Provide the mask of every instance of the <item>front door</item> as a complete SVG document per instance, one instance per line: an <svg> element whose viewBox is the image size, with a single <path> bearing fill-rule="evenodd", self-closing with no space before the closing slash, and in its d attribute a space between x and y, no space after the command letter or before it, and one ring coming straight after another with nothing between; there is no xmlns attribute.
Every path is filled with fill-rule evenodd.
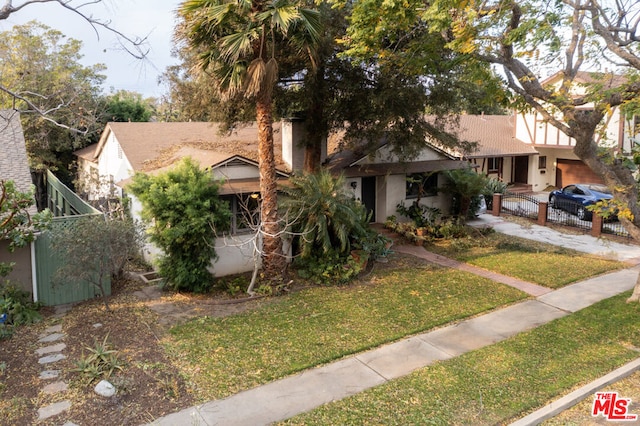
<svg viewBox="0 0 640 426"><path fill-rule="evenodd" d="M528 172L529 156L520 156L514 158L514 183L519 183L528 184Z"/></svg>
<svg viewBox="0 0 640 426"><path fill-rule="evenodd" d="M367 210L367 211L371 213L371 222L375 222L376 218L375 215L376 193L376 180L375 176L373 177L362 177L362 187L361 189L362 197L361 201Z"/></svg>

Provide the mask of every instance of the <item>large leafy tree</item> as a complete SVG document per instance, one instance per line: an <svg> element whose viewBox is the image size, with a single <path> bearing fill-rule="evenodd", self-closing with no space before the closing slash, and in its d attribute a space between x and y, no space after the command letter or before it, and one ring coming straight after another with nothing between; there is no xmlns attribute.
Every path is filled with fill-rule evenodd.
<svg viewBox="0 0 640 426"><path fill-rule="evenodd" d="M216 83L221 92L231 96L241 94L255 103L258 130L261 201L261 222L263 229L263 268L268 277L280 274L284 268L277 212L277 188L273 138L273 90L279 75L278 64L282 53L293 47L299 51L311 50L321 30L317 12L283 0L252 1L208 0L189 0L181 4L180 14L187 28L185 35L188 44L198 50L201 68L208 71L216 77Z"/></svg>
<svg viewBox="0 0 640 426"><path fill-rule="evenodd" d="M613 149L605 149L596 142L607 116L617 107L635 114L640 96L640 56L637 20L640 13L640 4L634 1L618 1L614 4L605 0L565 0L556 2L528 1L495 1L481 4L471 3L464 7L458 1L435 3L426 16L439 22L451 32L450 46L455 49L468 52L477 59L502 67L510 89L519 97L521 107L532 109L561 131L575 140L574 153L605 181L629 214L621 214L619 219L634 238L640 241L640 211L637 182L633 174L635 167L629 162L617 156ZM544 85L541 77L557 72L561 77L560 85ZM449 18L443 18L446 7L455 7L459 10ZM585 71L590 73L586 83L579 73ZM635 300L640 296L640 285L636 285Z"/></svg>
<svg viewBox="0 0 640 426"><path fill-rule="evenodd" d="M104 105L100 118L101 123L111 122L146 122L150 120L154 113L155 106L153 98L144 99L141 94L125 90L121 90L104 97Z"/></svg>
<svg viewBox="0 0 640 426"><path fill-rule="evenodd" d="M89 12L87 8L103 2L103 0L95 0L88 2L80 0L22 0L17 2L7 0L0 8L0 21L5 20L16 14L27 13L33 7L46 3L57 4L68 11L70 16L78 19L93 27L97 36L102 32L107 32L116 36L122 49L133 57L140 59L145 59L149 51L146 37L138 37L125 34L118 30L110 20L98 17ZM16 99L22 100L21 107L21 112L41 115L43 119L67 129L83 134L87 133L86 126L74 127L78 122L57 121L56 117L51 116L49 108L42 109L40 104L31 102L33 96L47 97L51 95L46 92L38 92L35 87L29 94L31 96L25 96L26 92L20 87L13 86L10 81L5 81L3 77L0 81L0 91L5 93ZM66 107L67 102L63 102L56 110Z"/></svg>
<svg viewBox="0 0 640 426"><path fill-rule="evenodd" d="M96 121L101 85L105 77L100 74L105 68L101 65L86 67L79 64L81 44L78 40L68 39L60 32L34 21L24 25L14 26L12 30L0 33L0 81L3 87L11 87L11 92L0 87L0 108L15 109L25 112L21 116L31 169L41 176L46 169L56 170L67 183L72 179L67 174L73 150L85 145L87 140L82 133L88 134L99 131ZM43 190L40 178L37 182L37 198L40 202ZM69 131L69 129L81 129L83 133ZM63 127L58 123L66 123Z"/></svg>
<svg viewBox="0 0 640 426"><path fill-rule="evenodd" d="M351 100L338 110L351 125L347 135L352 140L363 139L377 141L382 133L400 157L410 157L424 148L426 137L437 137L443 143L468 148L456 136L445 132L456 113L501 113L508 99L499 79L489 65L449 46L446 32L436 31L421 17L426 4L420 1L392 2L381 0L364 0L356 2L333 1L335 7L347 7L349 24L338 43L344 51L337 53L340 58L350 58L360 76L361 84L355 85L348 95ZM438 119L427 119L426 113Z"/></svg>

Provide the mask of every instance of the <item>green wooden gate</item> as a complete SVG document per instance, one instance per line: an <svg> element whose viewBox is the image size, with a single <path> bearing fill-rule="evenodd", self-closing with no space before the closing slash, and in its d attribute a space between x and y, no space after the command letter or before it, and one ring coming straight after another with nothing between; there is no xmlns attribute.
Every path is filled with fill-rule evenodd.
<svg viewBox="0 0 640 426"><path fill-rule="evenodd" d="M90 299L100 295L99 290L89 283L79 281L71 277L65 277L62 283L54 283L55 274L66 261L51 249L51 240L56 230L72 227L76 221L86 217L101 215L103 214L86 203L61 182L52 174L48 172L47 179L48 208L53 212L52 230L39 234L35 242L35 250L37 293L33 297L45 305L50 306L71 303ZM108 296L111 291L111 285L109 281L105 286L105 290Z"/></svg>

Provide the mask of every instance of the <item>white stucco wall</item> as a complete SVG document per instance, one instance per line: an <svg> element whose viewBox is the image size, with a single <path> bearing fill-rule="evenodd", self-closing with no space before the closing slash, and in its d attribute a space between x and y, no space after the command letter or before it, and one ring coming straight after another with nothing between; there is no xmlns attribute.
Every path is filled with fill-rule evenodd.
<svg viewBox="0 0 640 426"><path fill-rule="evenodd" d="M232 236L221 236L216 239L215 246L218 259L212 262L209 270L215 277L219 277L252 271L254 267L254 239L253 234L239 234ZM162 255L162 250L147 240L144 245L142 253L145 260L155 267L158 257ZM134 220L141 220L141 216L142 206L139 200L133 195L129 195L131 202L131 213ZM290 244L286 241L283 247L284 253L290 253ZM258 241L259 248L261 248L261 241Z"/></svg>
<svg viewBox="0 0 640 426"><path fill-rule="evenodd" d="M224 166L217 167L212 170L212 176L216 179L232 180L239 179L259 179L259 171L257 167L250 164L245 165Z"/></svg>
<svg viewBox="0 0 640 426"><path fill-rule="evenodd" d="M402 174L378 176L376 180L376 213L374 221L378 223L383 223L388 216L394 215L401 220L409 220L398 216L396 209L398 204L404 201L407 207L416 200L414 199L406 199L406 175ZM448 213L450 209L450 197L445 194L439 193L435 196L421 197L421 204L427 206L441 209L444 214ZM360 182L359 178L348 178L346 184L346 189L355 193L356 199L360 199ZM357 189L354 191L349 184L353 181L358 182ZM438 185L441 186L444 178L439 175Z"/></svg>

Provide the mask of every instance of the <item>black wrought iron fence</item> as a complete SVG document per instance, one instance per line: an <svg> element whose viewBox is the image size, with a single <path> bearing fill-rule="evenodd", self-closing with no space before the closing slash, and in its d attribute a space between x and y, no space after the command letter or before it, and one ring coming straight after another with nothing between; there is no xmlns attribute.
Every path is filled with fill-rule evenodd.
<svg viewBox="0 0 640 426"><path fill-rule="evenodd" d="M577 228L585 230L591 230L592 226L591 216L588 214L580 214L580 213L584 207L581 203L569 200L564 200L561 204L559 203L549 204L547 215L547 222L549 222Z"/></svg>
<svg viewBox="0 0 640 426"><path fill-rule="evenodd" d="M626 238L631 238L631 236L628 232L619 221L614 221L610 222L604 222L602 229L602 233L613 235Z"/></svg>
<svg viewBox="0 0 640 426"><path fill-rule="evenodd" d="M507 192L502 195L502 202L501 211L512 215L536 219L538 216L539 205L540 201L531 195Z"/></svg>
<svg viewBox="0 0 640 426"><path fill-rule="evenodd" d="M548 203L546 222L553 223L577 228L582 230L591 231L593 215L590 211L581 204L568 200L554 200L554 203ZM502 195L501 208L501 212L512 215L537 220L541 202L539 198L528 194L510 193L508 192ZM607 220L602 227L602 233L612 235L630 238L629 234L617 220Z"/></svg>

